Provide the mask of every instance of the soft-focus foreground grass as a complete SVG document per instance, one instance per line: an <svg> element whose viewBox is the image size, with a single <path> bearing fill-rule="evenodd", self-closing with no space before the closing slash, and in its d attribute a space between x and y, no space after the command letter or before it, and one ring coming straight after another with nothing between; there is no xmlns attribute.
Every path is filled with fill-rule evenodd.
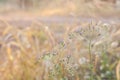
<svg viewBox="0 0 120 80"><path fill-rule="evenodd" d="M33 22L30 27L21 28L12 26L5 21L1 21L5 24L1 26L0 27L0 80L120 80L120 52L114 51L119 47L118 44L120 41L111 41L112 39L110 35L113 33L108 33L103 31L107 29L109 25L100 23L100 24L96 26L95 22L94 25L90 23L81 23L83 24L85 28L86 29L80 29L82 31L77 31L75 30L79 30L79 27L74 27L76 26L64 28L64 30L61 30L62 26L58 29L58 33L64 31L62 38L57 38L61 40L56 40L54 35L50 27L48 27L37 22ZM97 29L93 26L106 27L104 28L100 28L101 30ZM94 39L99 38L99 42L95 43ZM85 26L91 26L94 28L86 28ZM103 37L102 38L103 34L108 36ZM54 29L58 28L57 25ZM87 42L90 44L87 46ZM89 30L91 30L90 33L89 32L88 34ZM93 32L95 34L90 34ZM82 40L80 39L82 36ZM90 39L90 43L89 42ZM92 42L93 39L93 43Z"/></svg>

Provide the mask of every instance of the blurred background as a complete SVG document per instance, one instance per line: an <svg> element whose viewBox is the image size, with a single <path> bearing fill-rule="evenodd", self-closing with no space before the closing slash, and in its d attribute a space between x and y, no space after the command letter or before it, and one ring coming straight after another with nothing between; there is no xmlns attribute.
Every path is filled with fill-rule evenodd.
<svg viewBox="0 0 120 80"><path fill-rule="evenodd" d="M21 16L21 13L25 15L26 13L26 15L30 14L34 16L71 16L75 17L77 16L92 17L90 16L95 17L101 16L104 17L116 17L120 16L119 14L120 12L120 0L0 0L0 13L3 15L8 14L6 15L10 14L14 14L17 13L16 15L20 14Z"/></svg>

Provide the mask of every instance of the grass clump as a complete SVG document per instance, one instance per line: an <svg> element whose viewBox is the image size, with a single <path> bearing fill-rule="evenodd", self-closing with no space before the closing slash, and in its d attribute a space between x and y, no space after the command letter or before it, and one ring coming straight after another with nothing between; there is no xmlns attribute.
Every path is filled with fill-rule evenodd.
<svg viewBox="0 0 120 80"><path fill-rule="evenodd" d="M0 68L0 74L1 80L119 80L120 78L120 59L116 53L114 52L110 52L111 49L116 49L112 47L111 48L111 43L113 47L112 35L113 35L115 31L115 27L112 26L108 24L100 22L96 23L90 23L86 26L80 27L78 27L74 29L65 29L70 30L65 32L65 39L61 39L62 41L57 42L54 36L54 35L48 27L42 25L36 26L38 27L33 26L21 29L22 28L16 28L8 26L1 31L0 43L0 52L3 57L1 57L4 62L1 61ZM68 36L66 36L67 33Z"/></svg>

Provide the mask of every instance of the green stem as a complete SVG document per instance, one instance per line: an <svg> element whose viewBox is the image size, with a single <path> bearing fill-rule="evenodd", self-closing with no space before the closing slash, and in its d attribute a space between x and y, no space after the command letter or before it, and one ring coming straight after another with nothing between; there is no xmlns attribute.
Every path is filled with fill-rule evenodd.
<svg viewBox="0 0 120 80"><path fill-rule="evenodd" d="M89 45L89 51L90 63L90 80L93 80L93 67L92 58L92 54L91 49L92 51L91 42L90 40Z"/></svg>
<svg viewBox="0 0 120 80"><path fill-rule="evenodd" d="M91 42L90 40L89 47L89 54L90 60L90 64L92 64L92 59L91 48Z"/></svg>

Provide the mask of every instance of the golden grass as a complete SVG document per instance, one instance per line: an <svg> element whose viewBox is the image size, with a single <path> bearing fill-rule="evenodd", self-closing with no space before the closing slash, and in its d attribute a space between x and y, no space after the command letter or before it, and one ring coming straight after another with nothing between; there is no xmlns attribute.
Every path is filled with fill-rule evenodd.
<svg viewBox="0 0 120 80"><path fill-rule="evenodd" d="M116 74L117 80L120 80L120 61L119 61L116 67Z"/></svg>
<svg viewBox="0 0 120 80"><path fill-rule="evenodd" d="M3 39L1 43L2 43L1 55L4 54L6 54L7 60L3 62L3 66L0 67L1 79L2 80L33 80L37 75L39 78L39 74L43 74L42 73L42 71L40 71L38 75L39 68L41 68L41 70L42 70L42 65L40 65L36 64L37 60L36 61L37 54L39 55L42 50L40 49L44 48L49 49L49 48L51 44L50 44L47 42L47 44L44 43L46 42L44 41L49 41L47 37L45 37L45 36L47 32L45 33L43 32L44 30L33 29L33 27L21 30L18 28L13 27L6 22L4 21L6 23L7 27L3 30L2 29L2 33L1 38ZM44 37L41 36L44 35Z"/></svg>

